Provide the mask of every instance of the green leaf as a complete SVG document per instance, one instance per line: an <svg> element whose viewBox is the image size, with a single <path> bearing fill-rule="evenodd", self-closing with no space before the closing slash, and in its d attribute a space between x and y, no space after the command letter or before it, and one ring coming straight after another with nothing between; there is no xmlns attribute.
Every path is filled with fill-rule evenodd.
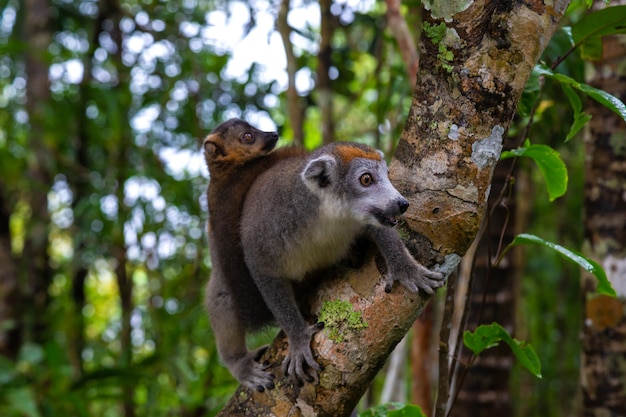
<svg viewBox="0 0 626 417"><path fill-rule="evenodd" d="M564 92L568 98L574 112L574 120L569 132L566 137L565 142L570 141L585 125L592 117L586 113L582 111L582 102L577 94L572 87L567 84L560 84Z"/></svg>
<svg viewBox="0 0 626 417"><path fill-rule="evenodd" d="M579 97L573 89L572 87L567 84L562 84L562 88L568 99L569 100L573 110L576 113L580 113L582 110L582 102Z"/></svg>
<svg viewBox="0 0 626 417"><path fill-rule="evenodd" d="M16 371L14 363L5 357L0 354L0 386L8 384L13 381L16 377L17 371Z"/></svg>
<svg viewBox="0 0 626 417"><path fill-rule="evenodd" d="M464 343L475 355L479 355L483 350L496 346L502 341L508 344L513 353L520 362L530 373L541 379L541 364L537 355L532 346L523 341L519 341L511 337L509 333L500 325L496 323L488 325L480 325L474 332L468 331L464 331Z"/></svg>
<svg viewBox="0 0 626 417"><path fill-rule="evenodd" d="M579 82L563 74L555 73L547 67L542 65L537 65L533 71L540 75L548 77L557 81L562 85L567 85L584 93L598 102L616 113L626 122L626 105L616 97L604 91Z"/></svg>
<svg viewBox="0 0 626 417"><path fill-rule="evenodd" d="M501 159L505 159L515 157L527 157L533 159L539 168L545 179L550 201L552 201L561 196L567 191L568 177L567 169L558 152L552 148L546 145L535 145L527 144L523 147L508 151L502 152Z"/></svg>
<svg viewBox="0 0 626 417"><path fill-rule="evenodd" d="M541 86L539 80L539 75L533 71L526 84L522 95L517 108L517 109L521 116L528 117L531 112L533 107L539 96L541 91Z"/></svg>
<svg viewBox="0 0 626 417"><path fill-rule="evenodd" d="M616 293L608 279L604 270L598 263L574 250L566 248L557 244L550 242L531 234L518 234L505 250L514 245L527 244L531 244L540 245L554 250L566 259L578 265L595 276L598 281L598 286L597 291L602 294L616 296Z"/></svg>
<svg viewBox="0 0 626 417"><path fill-rule="evenodd" d="M389 417L426 417L419 406L410 404L406 404L402 408L391 411L388 414Z"/></svg>
<svg viewBox="0 0 626 417"><path fill-rule="evenodd" d="M6 398L10 409L22 415L29 417L40 417L41 415L37 407L37 403L35 399L35 396L31 388L26 387L9 390L6 394Z"/></svg>
<svg viewBox="0 0 626 417"><path fill-rule="evenodd" d="M626 6L613 6L592 12L586 15L572 27L572 37L576 45L580 47L582 59L600 59L602 52L601 38L609 35L626 33Z"/></svg>
<svg viewBox="0 0 626 417"><path fill-rule="evenodd" d="M569 141L588 123L592 116L584 112L580 112L575 114L573 123L566 137L565 142Z"/></svg>
<svg viewBox="0 0 626 417"><path fill-rule="evenodd" d="M404 404L396 402L393 402L373 407L359 414L359 417L425 417L425 415L419 406L410 404Z"/></svg>
<svg viewBox="0 0 626 417"><path fill-rule="evenodd" d="M475 332L465 331L463 337L465 346L469 348L475 355L478 355L487 349L497 346L499 343L500 339L495 336L492 327L485 327L481 325L477 328Z"/></svg>

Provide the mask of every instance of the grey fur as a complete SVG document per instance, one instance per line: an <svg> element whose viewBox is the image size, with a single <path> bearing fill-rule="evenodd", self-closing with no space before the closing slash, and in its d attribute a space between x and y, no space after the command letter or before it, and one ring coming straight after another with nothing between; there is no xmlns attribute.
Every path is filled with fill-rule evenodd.
<svg viewBox="0 0 626 417"><path fill-rule="evenodd" d="M268 307L288 337L289 352L283 363L283 370L301 381L313 381L321 368L314 358L310 346L312 336L320 329L319 325L308 325L298 307L293 286L310 272L334 265L346 255L355 239L364 233L373 240L384 257L389 271L385 279L385 287L388 292L397 280L414 293L421 289L430 294L443 283L443 274L429 270L416 262L406 249L397 232L391 228L397 223L396 218L406 210L408 203L390 183L387 167L381 155L374 157L377 151L364 145L344 143L335 143L323 147L307 156L287 159L278 163L259 177L251 187L246 198L241 219L241 241L247 266ZM369 175L372 181L367 187L360 183L364 175ZM347 159L346 155L363 155Z"/></svg>

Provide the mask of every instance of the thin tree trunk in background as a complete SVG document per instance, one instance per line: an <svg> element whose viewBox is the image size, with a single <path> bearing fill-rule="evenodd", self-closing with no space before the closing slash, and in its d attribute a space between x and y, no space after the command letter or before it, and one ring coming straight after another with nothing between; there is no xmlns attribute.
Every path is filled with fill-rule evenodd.
<svg viewBox="0 0 626 417"><path fill-rule="evenodd" d="M73 368L75 378L81 378L84 372L82 355L85 344L85 319L83 312L86 303L85 284L90 267L86 263L86 253L90 246L89 240L91 225L90 220L79 215L81 211L77 209L80 202L88 199L93 189L88 175L90 163L88 153L89 145L88 118L84 112L78 116L78 127L77 136L74 142L75 158L76 163L74 175L68 175L67 180L72 190L73 196L72 208L75 215L74 225L76 229L74 235L74 255L72 283L72 298L74 313L71 318L72 322L68 327L70 335L68 339L68 356ZM92 61L94 53L99 44L99 39L103 29L102 25L107 16L100 12L98 16L92 22L92 32L90 42L90 50L83 62L84 67L83 78L80 84L80 92L81 108L86 108L90 98L89 93L89 86L92 81Z"/></svg>
<svg viewBox="0 0 626 417"><path fill-rule="evenodd" d="M486 207L493 170L499 159L502 143L527 80L564 12L568 1L558 1L548 7L541 3L485 1L473 1L467 8L456 11L422 10L423 16L432 24L446 21L460 39L453 46L453 59L444 66L438 57L438 42L422 37L420 42L421 58L417 84L403 133L390 166L391 181L410 202L402 229L407 247L418 260L431 267L435 260L446 273L452 272L476 236ZM218 416L282 416L311 415L340 417L349 415L395 346L404 336L421 312L427 298L396 285L391 293L385 293L376 264L372 259L358 270L338 271L332 279L324 281L312 296L310 313L317 315L324 300L348 301L369 325L365 328L352 333L342 342L334 343L323 329L312 340L313 353L324 368L320 375L320 383L297 387L284 378L279 368L287 348L286 338L279 336L262 358L271 364L269 369L277 376L275 389L259 393L240 387ZM433 2L437 7L445 2Z"/></svg>
<svg viewBox="0 0 626 417"><path fill-rule="evenodd" d="M20 342L43 342L46 328L46 309L49 301L48 288L52 278L48 250L50 217L48 211L47 195L52 186L54 171L54 162L45 140L44 113L50 110L50 89L48 75L49 66L46 60L47 49L52 39L48 0L26 0L24 5L26 14L24 27L26 48L25 69L28 81L26 87L26 108L29 116L30 134L29 143L35 157L29 160L26 175L31 180L30 187L24 196L30 210L30 216L27 220L23 251L19 261L22 314L22 323L18 323L22 330L22 338Z"/></svg>
<svg viewBox="0 0 626 417"><path fill-rule="evenodd" d="M411 402L420 406L426 416L430 416L432 408L432 398L433 390L431 382L433 366L436 362L432 356L432 352L434 317L434 303L431 302L425 307L423 312L413 325L413 335L411 343L412 391Z"/></svg>
<svg viewBox="0 0 626 417"><path fill-rule="evenodd" d="M13 211L10 206L7 200L8 192L4 187L2 182L0 182L0 265L3 265L0 269L0 321L3 325L0 328L0 355L6 356L10 359L16 359L21 343L21 338L20 325L21 319L21 302L18 269L14 258L12 252L10 228L10 215Z"/></svg>
<svg viewBox="0 0 626 417"><path fill-rule="evenodd" d="M118 218L113 230L108 253L112 255L115 262L115 274L118 286L121 309L121 319L120 342L121 348L120 365L123 369L132 366L133 356L133 349L131 336L132 330L131 319L133 308L133 285L132 276L128 270L127 248L125 243L124 226L129 218L128 208L124 202L124 185L127 179L126 174L123 168L127 162L126 160L128 145L132 140L132 134L128 125L119 125L117 130L112 132L119 144L116 154L110 156L117 169L116 173L117 187L115 194L118 202ZM113 23L112 38L116 46L116 52L113 56L118 74L118 83L117 87L123 91L129 91L129 84L130 76L128 67L122 63L123 38L119 23L124 15L118 0L107 0L101 9L102 19L110 19ZM122 389L122 408L124 417L135 417L134 387L126 384ZM130 95L120 95L119 107L127 109L131 108Z"/></svg>
<svg viewBox="0 0 626 417"><path fill-rule="evenodd" d="M626 214L626 123L609 110L593 101L589 101L588 112L593 115L585 138L586 152L585 214L584 229L584 251L603 266L610 281L618 294L618 299L592 293L596 285L595 278L583 273L582 286L586 307L584 312L581 370L581 381L584 416L626 416ZM626 76L624 65L626 58L626 36L603 37L603 55L601 60L596 62L589 83L626 101ZM604 1L596 1L598 7L604 7Z"/></svg>
<svg viewBox="0 0 626 417"><path fill-rule="evenodd" d="M411 86L415 86L417 79L417 73L419 66L419 56L414 37L400 11L400 0L385 0L387 7L386 15L387 17L387 26L396 40L399 49L407 70Z"/></svg>
<svg viewBox="0 0 626 417"><path fill-rule="evenodd" d="M321 117L322 140L324 144L335 142L335 133L333 107L333 94L332 83L329 72L332 65L332 46L331 44L335 28L334 17L331 11L332 0L320 0L321 23L320 26L320 42L319 46L316 89Z"/></svg>
<svg viewBox="0 0 626 417"><path fill-rule="evenodd" d="M407 364L407 351L406 353L407 338L405 337L398 344L390 356L387 362L385 379L379 403L383 404L391 402L406 402L406 381L404 375Z"/></svg>
<svg viewBox="0 0 626 417"><path fill-rule="evenodd" d="M504 200L498 204L503 187L509 188L509 174L512 160L504 160L497 165L489 198L489 209L492 213L487 220L487 228L477 247L476 257L474 263L472 285L470 289L468 322L466 328L473 331L478 325L497 322L513 334L515 312L514 291L516 274L515 251L509 251L497 267L492 265L502 241L505 246L514 237L515 215L515 200L506 190ZM509 381L513 359L509 346L502 344L496 348L485 350L467 371L450 415L455 416L511 416L513 411L509 389ZM467 363L469 359L467 349L462 349L466 354L461 356L461 363ZM465 371L462 365L456 368L462 375Z"/></svg>
<svg viewBox="0 0 626 417"><path fill-rule="evenodd" d="M288 84L286 92L286 100L289 122L293 131L293 138L295 145L304 146L304 126L305 106L297 91L295 79L298 68L297 59L293 50L293 45L290 39L291 29L287 20L290 7L290 0L282 0L277 21L277 28L282 40L285 51L287 66Z"/></svg>

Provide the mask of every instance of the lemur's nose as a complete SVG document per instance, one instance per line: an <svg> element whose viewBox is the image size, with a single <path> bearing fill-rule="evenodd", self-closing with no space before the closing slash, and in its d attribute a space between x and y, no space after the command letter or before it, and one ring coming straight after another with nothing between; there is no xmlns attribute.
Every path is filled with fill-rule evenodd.
<svg viewBox="0 0 626 417"><path fill-rule="evenodd" d="M407 209L409 206L409 202L405 199L404 198L400 198L398 201L398 207L400 211L400 213L404 213Z"/></svg>

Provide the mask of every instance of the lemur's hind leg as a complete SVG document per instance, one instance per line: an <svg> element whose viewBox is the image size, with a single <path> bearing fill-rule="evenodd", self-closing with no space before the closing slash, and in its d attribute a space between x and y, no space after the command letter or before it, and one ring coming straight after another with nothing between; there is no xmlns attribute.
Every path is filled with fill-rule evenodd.
<svg viewBox="0 0 626 417"><path fill-rule="evenodd" d="M267 348L267 345L252 351L248 351L245 340L246 328L239 318L233 297L226 286L222 285L219 278L214 271L207 287L206 302L219 354L221 358L231 373L242 385L260 392L274 388L274 375L267 371L268 365L258 362Z"/></svg>

